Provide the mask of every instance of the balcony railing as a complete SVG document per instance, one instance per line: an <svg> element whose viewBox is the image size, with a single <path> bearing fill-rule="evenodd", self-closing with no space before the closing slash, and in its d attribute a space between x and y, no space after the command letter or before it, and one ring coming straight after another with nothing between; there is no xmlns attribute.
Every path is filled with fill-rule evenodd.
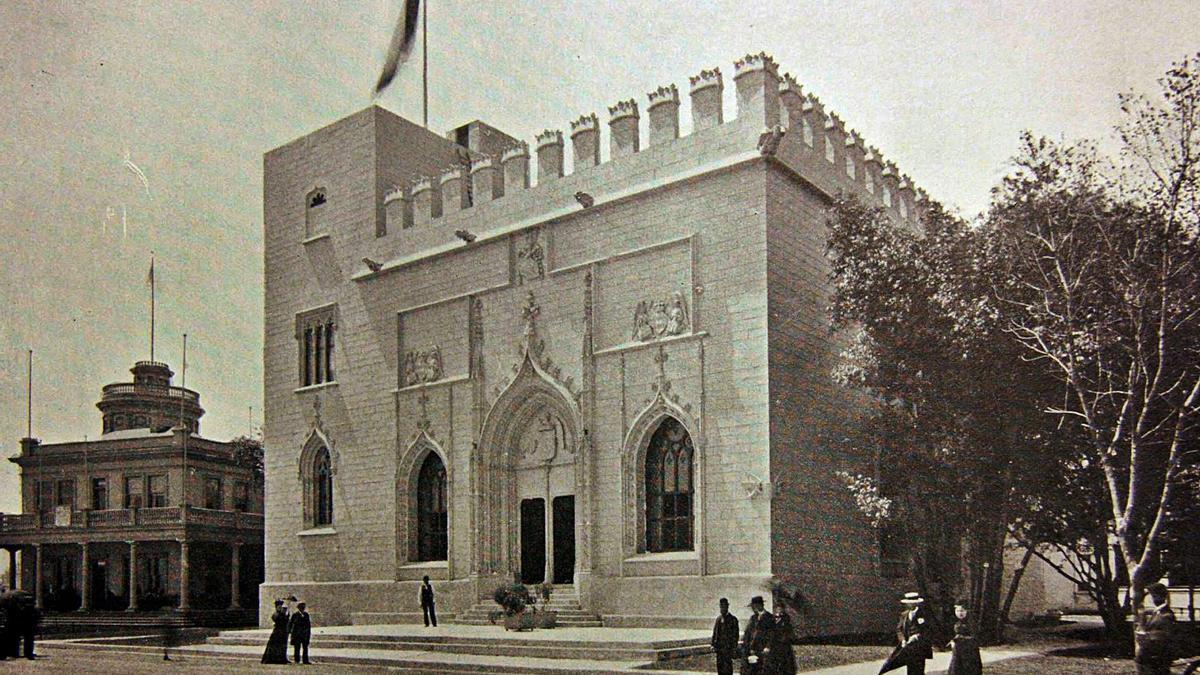
<svg viewBox="0 0 1200 675"><path fill-rule="evenodd" d="M198 404L199 396L197 392L180 387L127 383L118 383L104 386L102 390L102 398L108 398L112 396L126 395L131 394L141 396L154 396L178 399L182 398L187 401Z"/></svg>
<svg viewBox="0 0 1200 675"><path fill-rule="evenodd" d="M264 515L257 513L215 510L189 506L185 510L180 507L72 511L68 520L62 514L0 514L0 533L27 533L87 529L99 530L129 528L141 526L203 525L227 528L262 529Z"/></svg>

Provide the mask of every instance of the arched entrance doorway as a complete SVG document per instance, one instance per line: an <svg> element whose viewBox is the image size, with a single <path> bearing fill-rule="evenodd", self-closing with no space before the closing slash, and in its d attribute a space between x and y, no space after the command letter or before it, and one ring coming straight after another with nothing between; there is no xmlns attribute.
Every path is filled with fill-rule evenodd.
<svg viewBox="0 0 1200 675"><path fill-rule="evenodd" d="M578 411L569 393L526 358L518 376L497 400L489 412L477 450L476 465L479 489L476 565L481 576L516 577L525 583L553 582L561 585L574 582L578 525L576 516L578 427Z"/></svg>

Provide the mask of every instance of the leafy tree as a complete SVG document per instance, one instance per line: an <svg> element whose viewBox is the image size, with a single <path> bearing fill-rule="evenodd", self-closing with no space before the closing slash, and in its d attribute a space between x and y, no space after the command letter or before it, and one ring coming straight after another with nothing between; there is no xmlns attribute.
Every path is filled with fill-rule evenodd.
<svg viewBox="0 0 1200 675"><path fill-rule="evenodd" d="M989 277L982 274L986 241L977 229L931 202L921 211L921 232L901 227L882 210L867 207L845 195L835 202L828 222L834 292L831 308L834 329L854 334L835 376L844 384L861 388L881 402L872 418L867 441L883 449L880 479L893 485L876 497L890 501L886 519L910 543L911 570L918 587L949 610L950 600L970 589L981 638L992 642L1001 638L1001 591L1005 540L1017 505L1017 488L1037 473L1040 459L1030 451L1043 445L1032 441L1045 422L1039 411L1051 392L1041 365L1020 359L1020 345L1004 334L1005 326L993 303ZM965 542L966 589L958 574L958 538ZM863 496L863 477L857 477L859 503L869 512L872 500Z"/></svg>
<svg viewBox="0 0 1200 675"><path fill-rule="evenodd" d="M231 440L230 444L233 448L235 461L238 465L251 469L252 474L256 487L261 487L264 482L264 450L261 440L243 434Z"/></svg>
<svg viewBox="0 0 1200 675"><path fill-rule="evenodd" d="M1141 610L1146 586L1161 576L1160 558L1173 514L1185 506L1181 499L1194 475L1194 461L1188 461L1200 415L1200 229L1200 169L1200 73L1195 60L1184 60L1165 73L1159 101L1137 96L1121 97L1126 122L1118 130L1124 148L1117 162L1104 161L1088 144L1064 145L1026 135L1015 169L995 191L984 229L988 239L986 256L1008 332L1024 350L1026 360L1045 365L1058 383L1058 400L1046 410L1087 439L1087 458L1102 470L1108 515L1129 576L1134 609Z"/></svg>

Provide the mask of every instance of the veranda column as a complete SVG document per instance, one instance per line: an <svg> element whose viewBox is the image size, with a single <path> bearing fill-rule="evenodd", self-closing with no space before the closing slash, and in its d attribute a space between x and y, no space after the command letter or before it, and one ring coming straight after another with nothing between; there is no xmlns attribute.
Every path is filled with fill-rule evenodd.
<svg viewBox="0 0 1200 675"><path fill-rule="evenodd" d="M128 541L129 546L128 581L128 589L129 601L126 611L137 611L138 607L138 592L137 594L138 582L137 578L138 562L137 556L138 548L138 541Z"/></svg>
<svg viewBox="0 0 1200 675"><path fill-rule="evenodd" d="M180 611L185 611L189 609L189 576L188 543L185 539L180 541L180 595L178 607Z"/></svg>
<svg viewBox="0 0 1200 675"><path fill-rule="evenodd" d="M89 545L86 541L81 543L81 584L82 588L80 589L81 599L80 611L88 611L91 607L91 603L90 592L91 588L90 579L90 566Z"/></svg>
<svg viewBox="0 0 1200 675"><path fill-rule="evenodd" d="M42 565L41 544L33 544L34 556L35 582L35 607L39 609L43 609L43 572Z"/></svg>
<svg viewBox="0 0 1200 675"><path fill-rule="evenodd" d="M18 586L17 563L16 554L18 549L12 548L8 549L9 557L9 573L8 588L11 590L15 590Z"/></svg>
<svg viewBox="0 0 1200 675"><path fill-rule="evenodd" d="M240 542L235 542L230 544L231 548L230 579L231 592L230 609L240 609Z"/></svg>

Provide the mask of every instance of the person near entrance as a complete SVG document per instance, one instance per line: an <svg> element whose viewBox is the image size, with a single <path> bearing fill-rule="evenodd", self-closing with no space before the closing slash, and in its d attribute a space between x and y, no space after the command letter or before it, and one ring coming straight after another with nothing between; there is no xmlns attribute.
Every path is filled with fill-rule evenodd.
<svg viewBox="0 0 1200 675"><path fill-rule="evenodd" d="M719 603L719 614L714 625L711 641L716 657L718 675L733 675L733 659L738 655L739 623L738 618L729 612L729 602L727 598L720 598Z"/></svg>
<svg viewBox="0 0 1200 675"><path fill-rule="evenodd" d="M752 610L753 614L749 620L742 641L742 652L743 658L741 671L742 675L759 675L765 672L764 667L764 661L770 650L769 644L774 626L773 616L765 610L765 604L762 596L755 596L751 598L749 606Z"/></svg>
<svg viewBox="0 0 1200 675"><path fill-rule="evenodd" d="M431 585L430 578L426 574L423 578L419 593L419 600L424 616L424 623L426 627L432 626L436 628L437 624L434 590Z"/></svg>
<svg viewBox="0 0 1200 675"><path fill-rule="evenodd" d="M311 637L311 619L306 610L306 603L300 602L288 621L288 630L293 648L293 663L310 664L309 655L309 648Z"/></svg>
<svg viewBox="0 0 1200 675"><path fill-rule="evenodd" d="M908 592L900 601L906 607L900 617L897 627L897 639L900 647L905 653L903 661L907 669L907 675L925 675L926 660L932 659L933 653L930 635L932 627L928 611L925 606L923 598L917 592Z"/></svg>

